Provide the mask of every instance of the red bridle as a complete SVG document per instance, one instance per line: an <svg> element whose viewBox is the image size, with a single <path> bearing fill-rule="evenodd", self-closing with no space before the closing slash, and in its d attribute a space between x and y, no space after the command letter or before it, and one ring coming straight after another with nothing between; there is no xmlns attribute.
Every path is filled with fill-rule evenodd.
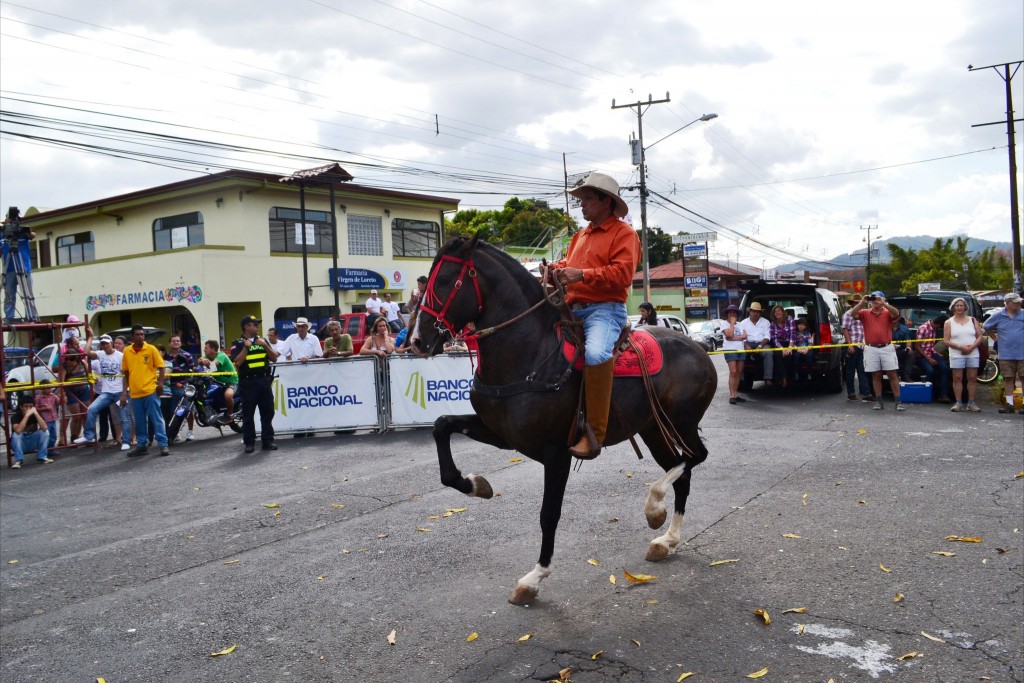
<svg viewBox="0 0 1024 683"><path fill-rule="evenodd" d="M436 267L430 275L425 291L423 301L420 305L420 309L436 318L435 327L440 330L442 326L448 330L453 337L458 336L459 332L445 316L464 283L464 278L468 275L474 285L477 301L477 313L482 312L483 304L478 281L476 277L477 272L472 259L459 259L448 255L442 256ZM436 279L446 260L462 267L452 289L438 311L435 302L440 302L440 298L435 291Z"/></svg>

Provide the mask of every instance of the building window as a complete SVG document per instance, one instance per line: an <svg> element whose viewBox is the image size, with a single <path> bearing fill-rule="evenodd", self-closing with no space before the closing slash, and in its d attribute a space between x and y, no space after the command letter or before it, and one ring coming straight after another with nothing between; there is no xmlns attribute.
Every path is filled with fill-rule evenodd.
<svg viewBox="0 0 1024 683"><path fill-rule="evenodd" d="M382 219L378 216L347 215L348 251L349 255L383 256Z"/></svg>
<svg viewBox="0 0 1024 683"><path fill-rule="evenodd" d="M156 219L153 224L154 250L159 251L176 249L205 244L203 216L199 211Z"/></svg>
<svg viewBox="0 0 1024 683"><path fill-rule="evenodd" d="M62 236L56 239L57 259L57 265L63 265L86 262L95 260L95 247L93 235L91 231Z"/></svg>
<svg viewBox="0 0 1024 683"><path fill-rule="evenodd" d="M418 257L433 257L439 248L440 228L438 223L427 221L404 219L395 218L392 223L393 256Z"/></svg>
<svg viewBox="0 0 1024 683"><path fill-rule="evenodd" d="M269 212L270 252L301 253L303 249L302 242L305 235L307 253L334 254L334 244L331 232L331 218L328 212L308 210L305 213L305 232L300 227L303 213L298 209L279 207L272 207Z"/></svg>

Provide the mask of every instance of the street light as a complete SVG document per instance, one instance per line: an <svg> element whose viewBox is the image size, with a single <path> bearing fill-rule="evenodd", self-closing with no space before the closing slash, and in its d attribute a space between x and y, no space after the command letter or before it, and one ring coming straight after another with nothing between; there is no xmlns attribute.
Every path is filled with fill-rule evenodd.
<svg viewBox="0 0 1024 683"><path fill-rule="evenodd" d="M634 164L639 164L640 170L641 231L644 301L650 301L650 285L647 214L646 203L647 194L646 185L646 175L645 152L660 142L696 123L709 121L717 117L717 113L710 113L702 116L663 137L645 148L643 144L642 117L638 117L638 136L633 148Z"/></svg>

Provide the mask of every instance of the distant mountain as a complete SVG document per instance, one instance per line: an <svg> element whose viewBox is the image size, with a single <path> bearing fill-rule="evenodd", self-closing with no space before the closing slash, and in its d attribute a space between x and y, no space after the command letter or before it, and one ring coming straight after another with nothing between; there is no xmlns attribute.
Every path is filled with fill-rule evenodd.
<svg viewBox="0 0 1024 683"><path fill-rule="evenodd" d="M866 247L850 253L841 254L830 258L826 261L802 261L786 264L781 264L776 268L780 272L793 272L799 270L821 271L826 270L838 270L846 268L862 268L866 263ZM894 244L903 249L913 249L918 251L932 247L936 238L931 236L905 236L872 241L875 252L872 256L872 263L888 263L890 259L887 244ZM968 238L967 247L970 254L979 253L993 246L1000 250L1008 252L1012 251L1012 244L1008 242L998 242L975 238Z"/></svg>

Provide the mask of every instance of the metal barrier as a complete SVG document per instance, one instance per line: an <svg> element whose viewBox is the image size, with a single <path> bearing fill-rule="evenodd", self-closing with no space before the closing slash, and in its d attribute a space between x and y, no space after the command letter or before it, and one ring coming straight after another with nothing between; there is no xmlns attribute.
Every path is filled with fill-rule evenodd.
<svg viewBox="0 0 1024 683"><path fill-rule="evenodd" d="M404 354L391 355L384 359L374 356L358 356L334 359L320 359L303 364L296 361L275 364L276 377L273 383L275 413L274 430L281 434L308 432L431 426L440 415L473 413L469 400L474 360L467 352L427 358ZM260 418L256 412L257 432Z"/></svg>

